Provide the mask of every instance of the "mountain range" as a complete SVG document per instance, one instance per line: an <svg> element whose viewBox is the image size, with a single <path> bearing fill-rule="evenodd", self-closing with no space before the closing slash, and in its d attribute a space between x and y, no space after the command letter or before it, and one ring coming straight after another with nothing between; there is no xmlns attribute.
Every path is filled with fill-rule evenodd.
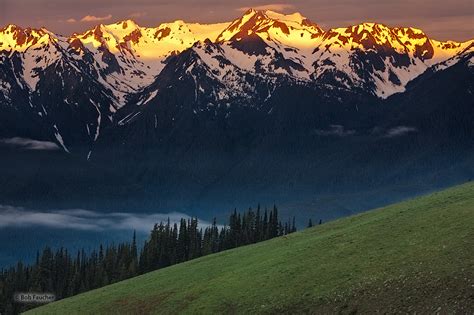
<svg viewBox="0 0 474 315"><path fill-rule="evenodd" d="M470 179L474 172L474 125L474 40L461 43L431 39L421 30L409 27L391 27L375 22L325 30L299 13L289 15L251 9L232 22L212 24L187 23L180 20L155 27L142 27L130 20L96 27L83 33L65 37L46 30L8 25L0 30L0 138L22 137L55 142L69 159L65 164L76 171L51 172L57 162L20 176L15 171L0 184L7 187L3 200L26 199L21 193L25 185L16 183L35 180L43 187L29 197L33 200L44 198L81 200L92 191L100 196L101 201L114 199L120 204L124 201L170 208L200 209L205 205L226 205L280 200L292 209L337 209L335 216L387 202L382 193L390 190L390 201L423 191ZM342 205L345 197L355 201L353 205Z"/></svg>

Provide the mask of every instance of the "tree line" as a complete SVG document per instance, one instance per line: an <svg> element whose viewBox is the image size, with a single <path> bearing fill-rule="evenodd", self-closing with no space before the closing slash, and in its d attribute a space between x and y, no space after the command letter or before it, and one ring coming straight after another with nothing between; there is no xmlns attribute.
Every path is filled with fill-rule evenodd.
<svg viewBox="0 0 474 315"><path fill-rule="evenodd" d="M296 231L295 217L284 223L279 219L277 206L263 212L259 205L255 211L251 209L242 213L235 211L231 214L227 225L219 227L214 219L211 225L204 228L200 227L197 218L181 219L179 223L163 222L154 225L147 240L138 248L135 231L131 241L106 246L100 245L98 250L88 252L81 250L74 254L63 248L54 250L48 247L36 255L36 261L29 265L18 262L16 266L0 270L0 314L18 313L36 306L14 303L13 297L16 292L43 292L54 293L57 299L65 298L148 272L207 255L289 234Z"/></svg>

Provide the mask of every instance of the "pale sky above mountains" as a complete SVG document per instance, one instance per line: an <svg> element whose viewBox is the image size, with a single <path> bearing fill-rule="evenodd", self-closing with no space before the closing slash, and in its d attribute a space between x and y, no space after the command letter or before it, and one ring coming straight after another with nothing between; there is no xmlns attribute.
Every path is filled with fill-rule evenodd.
<svg viewBox="0 0 474 315"><path fill-rule="evenodd" d="M408 26L420 28L433 38L441 40L453 40L462 41L474 38L474 0L392 0L296 0L285 2L269 2L253 0L228 1L208 0L70 0L0 0L0 27L10 23L22 26L45 27L54 32L65 35L86 30L101 22L105 24L131 18L143 26L155 26L162 23L180 19L190 22L198 22L205 23L230 21L236 18L249 8L260 9L268 9L285 13L299 12L324 28L341 27L364 22L378 22L393 26Z"/></svg>

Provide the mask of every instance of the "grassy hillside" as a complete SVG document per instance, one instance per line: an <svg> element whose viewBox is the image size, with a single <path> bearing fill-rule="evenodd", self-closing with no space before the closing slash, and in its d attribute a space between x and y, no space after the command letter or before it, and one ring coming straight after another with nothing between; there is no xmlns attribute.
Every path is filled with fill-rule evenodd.
<svg viewBox="0 0 474 315"><path fill-rule="evenodd" d="M231 313L364 313L382 310L391 313L398 311L429 313L433 312L448 313L453 312L468 313L474 310L474 184L470 183L451 189L325 224L284 237L212 255L150 273L32 310L31 314L100 314L135 313L139 314L156 313L162 314Z"/></svg>

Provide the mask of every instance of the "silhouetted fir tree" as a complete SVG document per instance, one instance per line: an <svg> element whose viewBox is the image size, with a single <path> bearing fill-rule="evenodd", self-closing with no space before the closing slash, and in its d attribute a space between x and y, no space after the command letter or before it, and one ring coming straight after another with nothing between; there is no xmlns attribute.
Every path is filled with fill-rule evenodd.
<svg viewBox="0 0 474 315"><path fill-rule="evenodd" d="M265 239L272 238L274 235L273 217L273 212L274 211L270 210L269 217L269 221L267 227L267 231Z"/></svg>
<svg viewBox="0 0 474 315"><path fill-rule="evenodd" d="M172 249L171 254L171 264L174 264L178 262L177 257L177 246L178 232L178 228L176 222L173 226L173 228L171 242Z"/></svg>
<svg viewBox="0 0 474 315"><path fill-rule="evenodd" d="M39 270L39 280L40 278L39 288L41 291L48 292L52 289L52 278L53 274L52 270L53 264L53 257L51 249L48 247L46 247L43 252L40 259Z"/></svg>
<svg viewBox="0 0 474 315"><path fill-rule="evenodd" d="M263 221L262 225L262 229L260 237L260 241L262 241L268 238L269 234L268 233L268 213L267 209L265 209Z"/></svg>
<svg viewBox="0 0 474 315"><path fill-rule="evenodd" d="M137 253L136 236L136 232L134 229L133 236L131 247L131 251L132 259L137 260Z"/></svg>
<svg viewBox="0 0 474 315"><path fill-rule="evenodd" d="M274 206L272 211L270 211L269 221L268 226L268 238L272 238L277 236L281 233L279 233L279 228L278 211L276 207L277 206Z"/></svg>
<svg viewBox="0 0 474 315"><path fill-rule="evenodd" d="M178 237L177 252L177 262L181 262L185 261L188 256L188 246L187 227L187 223L185 219L181 219Z"/></svg>
<svg viewBox="0 0 474 315"><path fill-rule="evenodd" d="M261 237L262 227L262 220L260 212L261 211L260 204L258 204L256 212L255 221L255 235L254 242L256 242L260 241Z"/></svg>

